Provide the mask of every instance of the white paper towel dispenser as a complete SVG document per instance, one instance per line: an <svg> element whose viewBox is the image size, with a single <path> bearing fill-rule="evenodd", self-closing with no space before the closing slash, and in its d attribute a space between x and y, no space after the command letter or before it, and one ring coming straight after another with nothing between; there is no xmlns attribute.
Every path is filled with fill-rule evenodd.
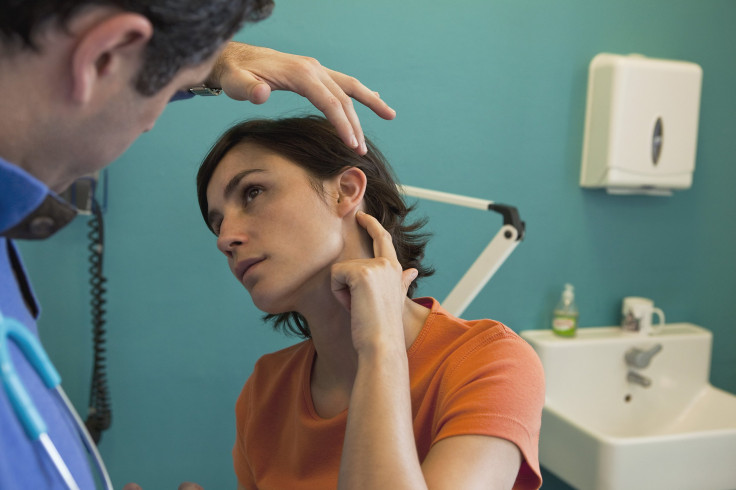
<svg viewBox="0 0 736 490"><path fill-rule="evenodd" d="M602 53L595 56L590 63L580 183L582 187L605 188L611 193L668 195L675 189L685 189L691 186L695 162L702 74L701 66L690 62L650 58L639 55L621 55Z"/></svg>

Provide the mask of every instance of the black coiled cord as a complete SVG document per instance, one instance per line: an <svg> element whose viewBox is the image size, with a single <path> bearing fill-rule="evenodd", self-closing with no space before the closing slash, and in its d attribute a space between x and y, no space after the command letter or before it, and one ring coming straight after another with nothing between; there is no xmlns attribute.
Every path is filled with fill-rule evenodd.
<svg viewBox="0 0 736 490"><path fill-rule="evenodd" d="M104 430L108 429L111 424L111 410L106 368L105 327L105 296L106 290L104 286L106 279L103 274L104 230L102 212L98 202L93 197L92 202L92 217L88 223L90 229L88 236L90 242L88 247L90 268L91 304L94 355L88 414L85 424L93 440L98 443Z"/></svg>

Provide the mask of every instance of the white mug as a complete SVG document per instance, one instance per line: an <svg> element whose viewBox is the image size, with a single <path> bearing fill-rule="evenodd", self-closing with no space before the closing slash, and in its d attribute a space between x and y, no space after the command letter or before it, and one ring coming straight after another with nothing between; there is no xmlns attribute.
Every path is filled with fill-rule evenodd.
<svg viewBox="0 0 736 490"><path fill-rule="evenodd" d="M654 302L650 299L641 297L626 297L623 299L622 312L622 328L625 332L634 333L642 335L649 335L660 332L665 323L665 316L662 310L654 306ZM652 324L652 316L656 314L658 318L658 324Z"/></svg>

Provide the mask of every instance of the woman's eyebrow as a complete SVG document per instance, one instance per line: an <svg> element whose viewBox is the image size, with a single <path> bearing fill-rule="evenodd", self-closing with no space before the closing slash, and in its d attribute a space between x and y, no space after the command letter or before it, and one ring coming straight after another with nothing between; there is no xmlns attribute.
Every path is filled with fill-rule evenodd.
<svg viewBox="0 0 736 490"><path fill-rule="evenodd" d="M241 180L251 174L259 172L264 172L264 169L248 169L240 172L231 178L227 184L224 190L224 197L226 200L230 198L235 191L239 184Z"/></svg>

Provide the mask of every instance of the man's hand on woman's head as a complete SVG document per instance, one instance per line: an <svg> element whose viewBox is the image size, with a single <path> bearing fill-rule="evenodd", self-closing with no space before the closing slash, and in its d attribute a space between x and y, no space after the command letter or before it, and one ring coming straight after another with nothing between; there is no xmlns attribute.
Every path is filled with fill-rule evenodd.
<svg viewBox="0 0 736 490"><path fill-rule="evenodd" d="M378 93L369 89L355 78L324 67L314 58L284 53L267 48L235 42L229 42L219 57L207 82L207 86L220 87L230 97L236 100L246 100L256 104L264 103L269 97L272 90L289 90L305 97L335 126L342 140L361 155L367 152L364 135L353 104L353 99L363 104L385 120L393 119L397 113L380 98Z"/></svg>

